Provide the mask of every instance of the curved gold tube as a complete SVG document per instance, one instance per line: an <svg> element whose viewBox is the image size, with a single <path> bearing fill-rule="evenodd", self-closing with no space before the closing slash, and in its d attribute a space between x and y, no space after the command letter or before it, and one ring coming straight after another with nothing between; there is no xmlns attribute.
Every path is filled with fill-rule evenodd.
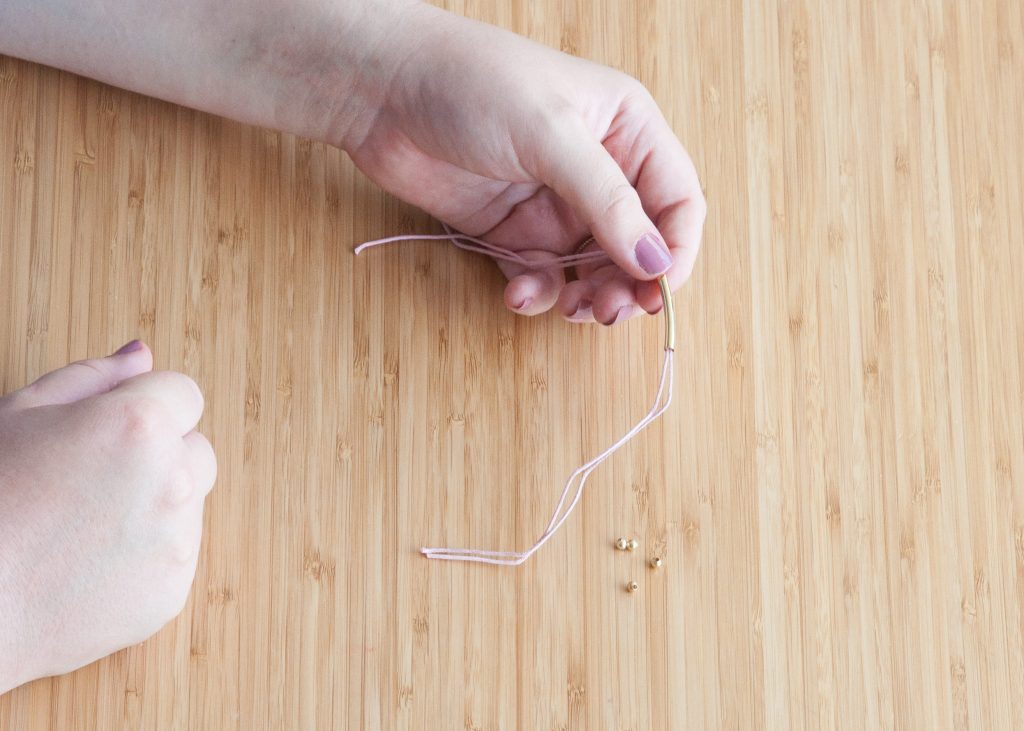
<svg viewBox="0 0 1024 731"><path fill-rule="evenodd" d="M665 314L665 349L674 351L675 337L675 321L671 290L670 290L667 277L663 275L658 280L663 301L663 310Z"/></svg>

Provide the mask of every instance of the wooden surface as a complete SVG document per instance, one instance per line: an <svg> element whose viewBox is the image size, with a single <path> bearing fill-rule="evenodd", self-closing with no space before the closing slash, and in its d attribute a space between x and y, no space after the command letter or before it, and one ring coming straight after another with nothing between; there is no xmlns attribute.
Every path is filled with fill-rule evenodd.
<svg viewBox="0 0 1024 731"><path fill-rule="evenodd" d="M656 381L660 322L652 318L612 330L510 316L500 304L501 278L487 261L427 243L352 258L354 242L431 227L427 218L376 190L337 150L225 121L19 61L0 59L0 383L6 391L72 359L103 353L137 335L152 344L158 364L194 375L208 394L204 428L220 454L220 480L208 503L203 551L192 597L184 614L153 640L68 676L34 683L0 699L3 729L367 729L1024 728L1024 303L1024 184L1024 26L1020 2L548 2L452 3L451 8L632 72L650 86L696 161L710 202L704 250L693 279L678 297L677 403L662 421L595 474L579 514L536 558L518 570L430 563L415 553L423 542L524 548L542 527L566 473L644 413ZM618 535L634 535L666 561L657 574L610 544Z"/></svg>

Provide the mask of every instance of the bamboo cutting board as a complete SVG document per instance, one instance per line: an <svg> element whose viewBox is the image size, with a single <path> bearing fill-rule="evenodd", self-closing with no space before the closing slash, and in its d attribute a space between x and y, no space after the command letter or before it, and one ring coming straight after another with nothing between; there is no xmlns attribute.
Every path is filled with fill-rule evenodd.
<svg viewBox="0 0 1024 731"><path fill-rule="evenodd" d="M1024 183L1024 19L1018 2L942 3L548 0L449 4L450 8L633 73L648 85L695 159L711 208L695 277L677 296L676 401L669 413L593 475L581 507L560 534L519 570L428 562L416 553L421 544L524 548L543 527L566 474L644 414L656 384L661 323L654 318L610 329L511 316L501 305L501 278L490 263L439 244L411 244L352 257L359 240L433 228L425 216L376 190L336 149L203 115L18 60L0 59L0 383L8 391L55 367L142 336L153 348L158 367L183 370L203 385L208 405L202 426L220 456L220 479L207 504L204 545L192 597L183 615L150 641L65 677L37 682L0 698L2 729L371 729L1024 728L1024 303ZM643 543L637 555L613 550L615 537L636 535ZM643 560L657 552L665 562L656 573Z"/></svg>

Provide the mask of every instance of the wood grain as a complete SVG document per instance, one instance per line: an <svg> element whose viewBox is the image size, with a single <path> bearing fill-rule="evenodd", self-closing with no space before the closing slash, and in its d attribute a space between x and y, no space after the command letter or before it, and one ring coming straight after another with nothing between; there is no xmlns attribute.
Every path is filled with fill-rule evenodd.
<svg viewBox="0 0 1024 731"><path fill-rule="evenodd" d="M352 257L354 242L431 227L426 217L379 192L336 149L196 113L32 64L0 58L0 386L7 391L71 359L106 352L137 335L152 345L159 367L183 370L203 384L209 405L202 425L220 455L220 482L209 499L200 569L185 613L154 639L68 676L36 682L0 698L0 727L7 729L367 729L1024 728L1024 222L1022 218L1024 21L1020 2L549 1L448 4L450 8L634 73L649 86L697 162L710 204L703 257L678 299L677 402L664 419L595 474L581 510L540 555L518 570L430 563L415 553L424 542L524 548L542 527L566 473L644 413L656 381L660 321L607 329L511 316L500 306L501 277L488 262L428 243ZM635 535L666 561L658 573L610 545L618 535Z"/></svg>

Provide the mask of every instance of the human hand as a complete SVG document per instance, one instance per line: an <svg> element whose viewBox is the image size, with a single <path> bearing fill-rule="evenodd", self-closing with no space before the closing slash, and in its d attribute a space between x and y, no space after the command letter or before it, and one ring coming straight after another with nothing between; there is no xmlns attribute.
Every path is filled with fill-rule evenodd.
<svg viewBox="0 0 1024 731"><path fill-rule="evenodd" d="M0 2L0 52L27 58L225 116L314 137L344 147L372 180L464 233L479 236L538 262L534 270L504 263L506 305L523 314L537 314L554 307L570 319L608 323L662 307L656 277L666 270L673 290L691 274L700 242L706 206L693 164L646 89L626 74L555 51L516 35L412 0L243 0L239 2L131 0L110 8L104 4L54 0L43 7L33 0ZM543 260L572 252L591 232L614 263L576 267L579 280L567 284L562 270L543 268Z"/></svg>
<svg viewBox="0 0 1024 731"><path fill-rule="evenodd" d="M426 6L413 7L379 52L393 57L375 66L397 69L374 107L364 111L336 142L349 152L358 166L381 186L463 232L483 238L538 262L534 270L504 262L498 264L509 279L504 303L518 313L535 315L554 307L571 321L619 322L643 310L656 314L663 304L655 278L666 270L673 290L690 276L698 253L706 206L693 164L646 89L627 75L553 50L516 35ZM577 268L578 280L566 283L563 269L543 268L543 260L571 253L591 233L612 260Z"/></svg>
<svg viewBox="0 0 1024 731"><path fill-rule="evenodd" d="M203 397L193 380L175 372L152 372L152 354L141 342L134 341L107 358L73 363L0 400L0 693L32 679L68 672L120 649L145 640L181 611L194 577L201 535L204 498L214 483L217 462L209 442L194 429L203 411Z"/></svg>
<svg viewBox="0 0 1024 731"><path fill-rule="evenodd" d="M343 147L367 175L388 190L461 231L518 252L538 265L530 270L504 262L506 305L522 314L538 314L553 307L572 320L609 323L662 307L656 278L666 270L672 289L678 288L693 270L706 208L694 166L647 90L637 81L617 71L567 55L508 32L411 0L319 0L225 3L207 0L168 4L157 0L135 0L117 5L115 16L102 4L55 0L42 10L34 0L0 2L0 50L226 116L315 137ZM543 260L570 253L591 233L613 262L577 267L578 281L566 283L562 269L543 268Z"/></svg>

